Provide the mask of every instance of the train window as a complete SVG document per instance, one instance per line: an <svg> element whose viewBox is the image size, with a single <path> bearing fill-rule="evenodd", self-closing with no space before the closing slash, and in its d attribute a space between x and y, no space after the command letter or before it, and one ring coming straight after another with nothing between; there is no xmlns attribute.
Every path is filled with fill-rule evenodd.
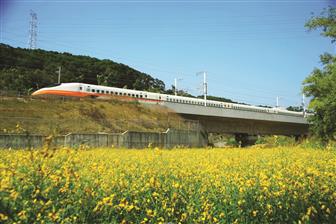
<svg viewBox="0 0 336 224"><path fill-rule="evenodd" d="M82 90L82 87L79 87L79 90Z"/></svg>
<svg viewBox="0 0 336 224"><path fill-rule="evenodd" d="M90 90L93 92L95 92L95 89Z"/></svg>
<svg viewBox="0 0 336 224"><path fill-rule="evenodd" d="M101 93L105 93L103 89L101 92Z"/></svg>
<svg viewBox="0 0 336 224"><path fill-rule="evenodd" d="M145 98L147 98L147 95L145 95Z"/></svg>
<svg viewBox="0 0 336 224"><path fill-rule="evenodd" d="M139 98L139 96L140 95L136 94L136 98Z"/></svg>
<svg viewBox="0 0 336 224"><path fill-rule="evenodd" d="M109 94L109 91L106 91L106 94Z"/></svg>
<svg viewBox="0 0 336 224"><path fill-rule="evenodd" d="M161 100L161 96L159 96L160 101Z"/></svg>
<svg viewBox="0 0 336 224"><path fill-rule="evenodd" d="M141 96L140 94L140 98L143 98L142 94Z"/></svg>
<svg viewBox="0 0 336 224"><path fill-rule="evenodd" d="M100 90L97 90L97 93L100 93Z"/></svg>
<svg viewBox="0 0 336 224"><path fill-rule="evenodd" d="M124 96L128 95L126 94L128 93L124 93Z"/></svg>
<svg viewBox="0 0 336 224"><path fill-rule="evenodd" d="M135 94L132 94L132 97L135 97Z"/></svg>

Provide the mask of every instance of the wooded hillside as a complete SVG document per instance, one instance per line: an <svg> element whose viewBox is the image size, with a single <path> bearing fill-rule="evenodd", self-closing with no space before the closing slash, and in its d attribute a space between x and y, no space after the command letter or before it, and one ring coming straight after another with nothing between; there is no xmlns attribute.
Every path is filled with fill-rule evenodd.
<svg viewBox="0 0 336 224"><path fill-rule="evenodd" d="M79 82L112 86L121 88L126 87L130 89L145 90L158 92L162 92L166 89L164 82L149 75L136 70L126 65L114 62L110 60L101 60L86 56L79 56L68 53L62 53L38 49L34 50L18 48L14 48L8 45L0 44L0 90L5 91L15 91L23 94L27 94L35 90L57 82L58 78L57 70L61 65L61 82Z"/></svg>

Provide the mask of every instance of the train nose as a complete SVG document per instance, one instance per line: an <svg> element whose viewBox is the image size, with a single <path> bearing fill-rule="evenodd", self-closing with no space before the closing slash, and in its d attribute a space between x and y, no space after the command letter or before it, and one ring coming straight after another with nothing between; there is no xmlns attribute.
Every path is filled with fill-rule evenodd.
<svg viewBox="0 0 336 224"><path fill-rule="evenodd" d="M31 94L33 96L40 95L41 93L41 91L39 90L36 91Z"/></svg>

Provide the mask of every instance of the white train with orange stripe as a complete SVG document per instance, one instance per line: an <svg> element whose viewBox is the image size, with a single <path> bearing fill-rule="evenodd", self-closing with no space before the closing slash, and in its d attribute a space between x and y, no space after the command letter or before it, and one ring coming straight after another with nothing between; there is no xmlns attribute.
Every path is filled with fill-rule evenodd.
<svg viewBox="0 0 336 224"><path fill-rule="evenodd" d="M205 102L203 99L179 96L164 94L149 92L145 91L133 90L121 88L111 87L96 85L81 83L62 83L50 87L46 87L36 91L31 95L36 96L52 96L75 97L110 98L108 97L132 101L137 101L147 103L155 103L160 104L165 102L205 106ZM210 100L206 100L206 106L219 108L249 111L265 113L279 114L302 117L305 114L302 112L295 112L277 108L269 108L246 105L216 101Z"/></svg>

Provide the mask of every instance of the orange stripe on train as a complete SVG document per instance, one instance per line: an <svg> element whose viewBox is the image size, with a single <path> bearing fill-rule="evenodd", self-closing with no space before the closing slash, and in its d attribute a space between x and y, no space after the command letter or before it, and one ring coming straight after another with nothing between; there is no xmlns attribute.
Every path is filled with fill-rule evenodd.
<svg viewBox="0 0 336 224"><path fill-rule="evenodd" d="M84 97L95 96L93 97L106 96L116 98L120 98L125 100L129 100L136 101L136 100L152 102L161 102L161 100L148 99L138 98L134 98L127 96L119 96L104 94L97 94L89 93L74 91L56 90L40 90L36 92L35 91L32 95L34 96L39 95L50 95L63 96L80 97Z"/></svg>

